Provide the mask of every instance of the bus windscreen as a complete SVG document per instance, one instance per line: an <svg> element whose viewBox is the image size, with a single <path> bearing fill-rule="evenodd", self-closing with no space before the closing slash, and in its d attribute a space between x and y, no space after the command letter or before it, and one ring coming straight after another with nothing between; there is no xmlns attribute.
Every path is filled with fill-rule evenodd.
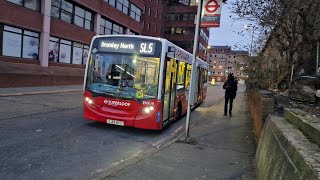
<svg viewBox="0 0 320 180"><path fill-rule="evenodd" d="M87 90L95 94L110 97L129 99L153 99L157 97L158 89L160 62L161 42L146 40L133 40L101 38L97 38L93 45L89 61L88 68L86 86L86 90Z"/></svg>

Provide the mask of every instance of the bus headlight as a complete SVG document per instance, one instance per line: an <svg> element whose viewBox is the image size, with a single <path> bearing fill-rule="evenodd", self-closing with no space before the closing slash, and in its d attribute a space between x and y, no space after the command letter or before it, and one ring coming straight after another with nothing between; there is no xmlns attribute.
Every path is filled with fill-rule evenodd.
<svg viewBox="0 0 320 180"><path fill-rule="evenodd" d="M89 104L91 104L89 105L93 104L93 100L88 97L85 97L85 101Z"/></svg>
<svg viewBox="0 0 320 180"><path fill-rule="evenodd" d="M155 108L152 106L147 106L149 107L144 107L142 111L147 114L152 113L150 112L154 111Z"/></svg>

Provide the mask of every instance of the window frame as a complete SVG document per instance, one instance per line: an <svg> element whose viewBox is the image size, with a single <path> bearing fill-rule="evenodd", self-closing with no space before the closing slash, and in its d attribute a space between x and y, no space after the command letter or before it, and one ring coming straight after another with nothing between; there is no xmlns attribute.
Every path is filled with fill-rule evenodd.
<svg viewBox="0 0 320 180"><path fill-rule="evenodd" d="M19 4L8 0L5 0L8 2L16 5L21 6L30 10L35 11L40 13L41 11L41 7L42 3L41 0L33 0L36 1L38 4L37 8L39 9L34 9L27 7L26 6L26 0L21 0L22 2L21 3L23 4Z"/></svg>
<svg viewBox="0 0 320 180"><path fill-rule="evenodd" d="M72 24L90 31L93 31L94 29L94 12L91 11L86 9L87 8L78 5L72 2L70 2L66 0L52 0L51 5L51 12L50 16L54 18L56 18L70 24ZM65 2L72 5L72 9L71 12L66 9L63 9L63 5L62 7L63 2ZM71 15L71 19L70 22L64 19L62 19L62 13L68 13ZM83 11L84 13L83 17L76 12L76 10L77 8ZM76 19L79 18L82 20L82 27L80 24L76 23ZM52 9L56 9L58 14L58 16L57 17L55 13L54 15ZM90 13L90 18L86 18L89 16ZM87 23L89 26L91 27L87 27Z"/></svg>
<svg viewBox="0 0 320 180"><path fill-rule="evenodd" d="M130 17L138 22L142 22L141 21L142 12L143 12L139 7L132 3L130 3L130 5L129 14L128 14Z"/></svg>
<svg viewBox="0 0 320 180"><path fill-rule="evenodd" d="M87 58L84 55L86 51L89 51L89 45L74 41L61 38L53 36L50 36L50 38L49 42L53 42L58 43L59 47L58 52L58 57L57 61L53 61L53 62L67 64L74 64L76 63L73 63L74 57L74 47L83 49L82 50L82 57L81 64L76 64L78 65L85 65L85 59L83 58ZM61 45L65 45L70 46L71 50L70 51L70 61L68 63L62 62L60 62L60 57ZM82 47L79 47L80 45ZM79 46L77 46L78 44ZM50 60L49 62L51 62Z"/></svg>
<svg viewBox="0 0 320 180"><path fill-rule="evenodd" d="M35 60L39 60L40 46L40 33L38 32L33 31L10 25L8 25L0 23L0 55L2 56L18 58L25 59ZM3 47L4 32L15 34L21 36L20 39L21 44L20 49L21 47L19 56L15 56L5 55L2 53L4 52ZM35 38L38 40L37 57L38 58L28 58L24 57L23 53L24 51L24 37L28 37ZM11 30L6 30L5 27L7 27L19 30L19 32ZM28 34L25 33L28 32L29 32L33 34L37 34L35 36Z"/></svg>
<svg viewBox="0 0 320 180"><path fill-rule="evenodd" d="M101 29L102 27L104 31L102 32L104 33L100 32L100 33L101 35L105 35L120 34L125 34L125 27L110 20L106 18L102 17L101 18L105 23L105 25L102 25L100 22L100 31L101 31ZM110 28L106 26L106 22L110 23L111 27ZM110 34L107 34L105 33L106 31L107 28L110 32ZM117 30L118 29L117 31L115 28L115 26L118 26ZM114 33L115 32L117 33ZM120 33L121 32L123 33Z"/></svg>

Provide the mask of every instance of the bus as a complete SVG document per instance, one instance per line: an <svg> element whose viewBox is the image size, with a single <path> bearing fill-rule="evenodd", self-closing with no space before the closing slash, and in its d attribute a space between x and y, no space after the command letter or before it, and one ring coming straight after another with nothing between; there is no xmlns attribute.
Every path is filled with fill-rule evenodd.
<svg viewBox="0 0 320 180"><path fill-rule="evenodd" d="M130 126L136 128L155 130L160 130L170 122L177 120L187 112L188 96L191 76L192 62L192 54L182 49L165 39L153 37L134 35L103 35L93 37L86 66L84 81L84 117L90 120L97 121L120 126ZM204 61L200 59L196 59L195 81L196 85L193 98L193 106L200 104L206 97L207 89L206 85L209 65Z"/></svg>

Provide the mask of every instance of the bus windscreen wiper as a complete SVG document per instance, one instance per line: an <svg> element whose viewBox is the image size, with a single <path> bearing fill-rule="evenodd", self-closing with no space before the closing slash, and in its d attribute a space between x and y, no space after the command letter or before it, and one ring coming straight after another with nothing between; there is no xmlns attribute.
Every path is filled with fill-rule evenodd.
<svg viewBox="0 0 320 180"><path fill-rule="evenodd" d="M125 89L122 88L117 90L120 90L118 91L125 92L131 96L132 98L133 99L138 102L138 99L134 96L131 94L131 92Z"/></svg>

